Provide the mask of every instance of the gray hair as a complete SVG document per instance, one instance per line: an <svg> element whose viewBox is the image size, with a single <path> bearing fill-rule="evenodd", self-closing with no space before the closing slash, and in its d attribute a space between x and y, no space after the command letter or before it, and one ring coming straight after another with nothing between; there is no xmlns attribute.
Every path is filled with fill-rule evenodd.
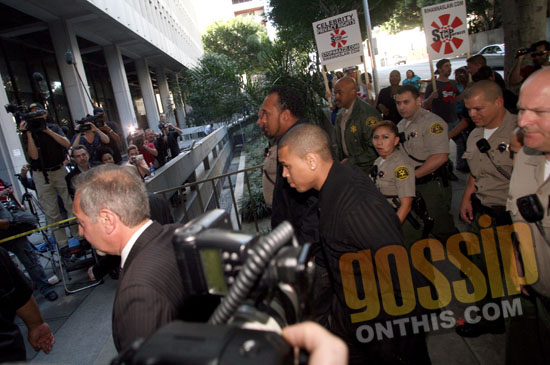
<svg viewBox="0 0 550 365"><path fill-rule="evenodd" d="M88 218L90 218L94 224L101 209L108 209L117 215L123 224L129 227L133 227L150 217L150 209L146 189L143 183L129 167L108 164L104 164L93 168L76 176L73 183L75 187L75 196L79 193L80 201L80 208Z"/></svg>

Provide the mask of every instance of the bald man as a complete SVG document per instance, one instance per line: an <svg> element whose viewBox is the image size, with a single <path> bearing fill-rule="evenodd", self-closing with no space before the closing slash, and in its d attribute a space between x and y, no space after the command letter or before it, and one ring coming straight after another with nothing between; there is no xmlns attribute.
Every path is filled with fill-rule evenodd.
<svg viewBox="0 0 550 365"><path fill-rule="evenodd" d="M392 339L364 341L362 332L357 329L362 325L394 319L381 308L379 315L367 320L357 314L367 310L367 304L362 308L350 308L347 303L352 302L359 303L365 296L376 297L377 293L363 293L370 288L380 285L382 297L393 296L399 301L403 299L399 288L387 293L388 288L397 288L389 283L392 279L379 273L377 279L352 268L351 254L358 263L367 251L373 258L377 250L393 245L393 249L404 250L399 220L393 209L379 192L368 176L355 167L345 166L332 159L328 135L318 126L304 124L293 127L279 142L279 161L283 168L283 176L293 188L300 192L305 192L311 189L319 190L319 230L321 246L332 281L332 291L323 299L330 304L329 314L330 320L329 329L344 340L350 348L350 364L379 363L399 363L399 359L406 359L411 363L426 364L430 363L423 334L418 335L398 336ZM355 283L365 283L363 288L357 290Z"/></svg>
<svg viewBox="0 0 550 365"><path fill-rule="evenodd" d="M373 107L357 97L355 80L349 77L344 77L337 82L334 88L335 100L335 104L340 110L337 116L335 126L335 134L337 145L337 152L339 160L345 164L357 166L368 174L376 159L377 155L372 143L372 128L381 118L377 110Z"/></svg>
<svg viewBox="0 0 550 365"><path fill-rule="evenodd" d="M464 94L466 107L472 120L477 127L470 133L463 156L467 161L470 169L470 173L460 206L460 215L463 221L472 225L472 231L479 235L481 228L478 224L478 219L483 215L488 215L492 220L492 225L501 226L511 224L511 220L506 208L506 200L513 164L513 160L510 151L510 139L517 125L517 117L506 110L501 89L494 81L484 80L477 82L465 90ZM503 333L505 329L503 316L494 321L482 320L475 324L467 324L457 327L457 333L464 337L475 337L487 333ZM479 255L473 255L472 259L480 269L486 272L486 260ZM488 297L477 305L482 306L492 299ZM498 265L498 257L494 257L495 261Z"/></svg>
<svg viewBox="0 0 550 365"><path fill-rule="evenodd" d="M530 295L522 297L523 313L529 313L528 317L512 319L509 334L512 346L507 351L507 363L550 363L550 216L548 208L550 201L550 183L548 178L550 173L550 69L542 69L532 74L522 85L518 105L518 124L523 134L524 146L515 158L508 197L507 206L514 222L525 222L524 215L526 211L520 211L517 203L519 198L532 194L536 195L542 206L542 219L538 221L540 229L533 223L529 223L532 237L522 238L520 234L519 249L525 258L534 247L536 265L522 266L524 272L536 274L536 281L523 289ZM523 208L530 208L532 204L525 204Z"/></svg>

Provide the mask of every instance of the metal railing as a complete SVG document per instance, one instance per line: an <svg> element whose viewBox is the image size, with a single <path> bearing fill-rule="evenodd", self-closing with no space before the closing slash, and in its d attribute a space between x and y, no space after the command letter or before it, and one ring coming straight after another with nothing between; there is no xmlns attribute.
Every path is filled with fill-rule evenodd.
<svg viewBox="0 0 550 365"><path fill-rule="evenodd" d="M258 217L256 211L256 203L253 196L249 176L250 172L259 168L263 172L263 164L262 164L198 181L187 183L183 185L167 189L156 191L155 194L161 194L165 200L174 201L174 196L176 196L180 207L183 209L185 223L196 217L191 215L189 211L190 206L194 203L194 199L198 199L200 214L204 213L208 210L213 209L210 202L213 196L215 208L227 209L227 207L222 207L220 203L220 198L223 191L223 181L227 178L231 197L232 205L228 212L231 214L231 209L234 212L239 231L242 229L241 213L239 207L235 191L238 188L236 180L234 186L231 177L240 174L244 174L244 180L250 199L256 232L260 233L258 222ZM207 194L206 205L201 190L202 184L211 184L212 194ZM189 189L189 194L186 193Z"/></svg>

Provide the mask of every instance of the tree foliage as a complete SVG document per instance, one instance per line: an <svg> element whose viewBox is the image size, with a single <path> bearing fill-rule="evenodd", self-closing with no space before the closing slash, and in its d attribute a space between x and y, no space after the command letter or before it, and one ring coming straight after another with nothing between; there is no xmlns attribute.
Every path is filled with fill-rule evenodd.
<svg viewBox="0 0 550 365"><path fill-rule="evenodd" d="M366 32L362 0L324 0L319 1L301 0L271 0L270 3L273 8L269 15L270 19L276 24L285 39L289 37L295 37L302 41L304 38L313 43L314 37L311 23L332 16L354 9L358 11L363 38L366 38ZM421 7L442 3L449 0L370 0L369 5L372 26L381 26L393 33L416 27L422 27L422 19L420 11ZM474 32L497 28L501 23L501 13L500 0L467 0L468 15L471 15L470 27Z"/></svg>
<svg viewBox="0 0 550 365"><path fill-rule="evenodd" d="M250 17L237 17L225 22L216 22L207 28L206 32L202 37L203 46L206 53L214 53L226 56L237 64L239 73L246 73L259 70L260 66L258 62L257 55L263 44L269 43L265 29L263 26L257 23Z"/></svg>

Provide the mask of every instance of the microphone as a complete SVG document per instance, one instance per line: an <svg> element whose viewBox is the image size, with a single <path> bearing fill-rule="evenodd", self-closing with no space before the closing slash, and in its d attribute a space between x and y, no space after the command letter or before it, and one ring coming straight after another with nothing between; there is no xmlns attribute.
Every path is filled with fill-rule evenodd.
<svg viewBox="0 0 550 365"><path fill-rule="evenodd" d="M44 78L42 74L38 72L34 72L32 76L35 81L39 82L44 81Z"/></svg>
<svg viewBox="0 0 550 365"><path fill-rule="evenodd" d="M70 49L67 49L66 53L65 54L65 62L69 65L74 64L74 60L73 55Z"/></svg>

